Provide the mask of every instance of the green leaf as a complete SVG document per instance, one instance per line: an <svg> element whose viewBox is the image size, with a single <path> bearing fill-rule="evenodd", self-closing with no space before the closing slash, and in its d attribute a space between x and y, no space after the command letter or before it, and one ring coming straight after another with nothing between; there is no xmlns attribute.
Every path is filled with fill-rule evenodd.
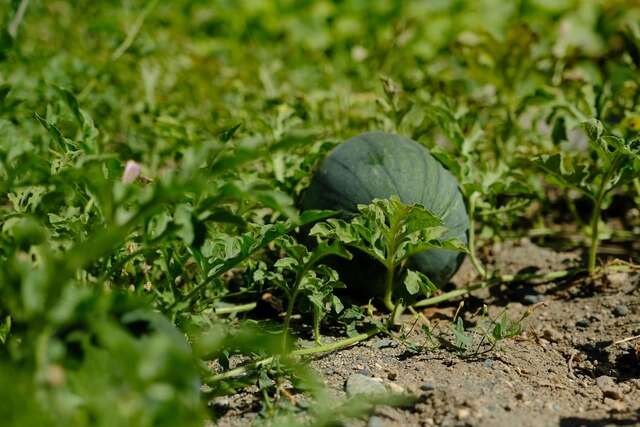
<svg viewBox="0 0 640 427"><path fill-rule="evenodd" d="M290 257L285 257L277 260L274 264L275 267L280 269L284 269L288 270L295 271L300 264L299 261L294 258Z"/></svg>
<svg viewBox="0 0 640 427"><path fill-rule="evenodd" d="M453 331L455 338L455 343L456 347L462 351L466 350L471 346L472 342L472 337L467 334L464 328L463 320L459 317L458 317L454 327Z"/></svg>
<svg viewBox="0 0 640 427"><path fill-rule="evenodd" d="M185 244L189 245L193 242L195 235L194 228L192 220L192 210L190 206L182 204L178 206L174 214L174 221L178 226L177 235L183 240Z"/></svg>
<svg viewBox="0 0 640 427"><path fill-rule="evenodd" d="M333 307L336 314L340 314L344 309L344 306L342 302L337 296L333 295L332 294L331 301L332 307Z"/></svg>
<svg viewBox="0 0 640 427"><path fill-rule="evenodd" d="M410 270L406 273L404 281L404 285L407 291L411 295L416 295L420 290L421 278L417 272Z"/></svg>
<svg viewBox="0 0 640 427"><path fill-rule="evenodd" d="M33 113L35 117L38 121L47 131L59 148L64 150L73 151L77 148L75 143L69 139L65 137L59 129L52 123L48 121L37 113Z"/></svg>
<svg viewBox="0 0 640 427"><path fill-rule="evenodd" d="M578 190L593 199L595 196L591 186L593 177L588 164L584 163L580 163L574 166L563 152L551 155L545 155L537 157L532 160L534 165L546 173L546 177L556 184L566 188L573 188Z"/></svg>
<svg viewBox="0 0 640 427"><path fill-rule="evenodd" d="M239 123L238 123L234 125L222 130L219 134L220 141L227 142L232 139L236 132L240 127L243 124Z"/></svg>
<svg viewBox="0 0 640 427"><path fill-rule="evenodd" d="M0 324L0 343L4 345L7 341L7 339L11 331L12 323L12 319L10 315L6 315L4 319Z"/></svg>
<svg viewBox="0 0 640 427"><path fill-rule="evenodd" d="M598 120L593 118L588 121L583 124L583 125L588 136L593 142L598 142L604 134L604 125Z"/></svg>
<svg viewBox="0 0 640 427"><path fill-rule="evenodd" d="M290 221L285 223L283 222L262 226L258 232L251 232L245 233L237 238L238 250L234 256L214 259L210 261L208 275L205 283L209 282L213 278L235 267L269 244L279 237L292 232L297 228L331 216L336 213L332 211L307 211L300 215L295 222Z"/></svg>

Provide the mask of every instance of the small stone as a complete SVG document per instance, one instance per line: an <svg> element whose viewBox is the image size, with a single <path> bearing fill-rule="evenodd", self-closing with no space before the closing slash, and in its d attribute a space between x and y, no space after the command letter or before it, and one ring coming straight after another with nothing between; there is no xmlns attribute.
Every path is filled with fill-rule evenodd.
<svg viewBox="0 0 640 427"><path fill-rule="evenodd" d="M379 340L373 344L373 347L378 349L387 348L393 348L397 347L398 344L393 340L388 338L384 338Z"/></svg>
<svg viewBox="0 0 640 427"><path fill-rule="evenodd" d="M397 373L393 372L389 372L387 376L388 379L392 381L394 381L397 377Z"/></svg>
<svg viewBox="0 0 640 427"><path fill-rule="evenodd" d="M405 393L405 389L399 385L395 383L387 383L386 386L389 391L390 392L396 394L403 394Z"/></svg>
<svg viewBox="0 0 640 427"><path fill-rule="evenodd" d="M373 395L384 394L386 390L384 383L381 379L369 377L358 373L349 376L346 382L345 389L349 396L362 395L366 395L370 396Z"/></svg>
<svg viewBox="0 0 640 427"><path fill-rule="evenodd" d="M589 326L590 325L590 321L587 319L581 319L577 321L576 321L575 325L578 327L585 328Z"/></svg>
<svg viewBox="0 0 640 427"><path fill-rule="evenodd" d="M385 425L381 417L375 416L371 416L368 421L367 426L368 427L384 427Z"/></svg>
<svg viewBox="0 0 640 427"><path fill-rule="evenodd" d="M527 305L532 305L540 302L544 299L544 295L534 294L528 294L523 297L523 302Z"/></svg>
<svg viewBox="0 0 640 427"><path fill-rule="evenodd" d="M485 359L483 363L484 367L488 369L491 369L493 365L493 360L491 359Z"/></svg>
<svg viewBox="0 0 640 427"><path fill-rule="evenodd" d="M555 412L560 412L561 410L561 406L558 404L554 404L553 403L552 408Z"/></svg>
<svg viewBox="0 0 640 427"><path fill-rule="evenodd" d="M624 272L613 272L615 273L610 273L606 275L606 279L611 285L615 287L619 287L625 284L629 280L629 276L628 273Z"/></svg>
<svg viewBox="0 0 640 427"><path fill-rule="evenodd" d="M629 314L629 309L626 305L620 304L615 307L613 311L614 315L618 317L627 316L625 315Z"/></svg>
<svg viewBox="0 0 640 427"><path fill-rule="evenodd" d="M515 394L515 398L518 400L524 400L524 394L523 392L519 392Z"/></svg>
<svg viewBox="0 0 640 427"><path fill-rule="evenodd" d="M619 388L615 383L612 377L606 376L601 376L596 379L596 385L600 388L605 398L609 398L619 400L623 399L623 396Z"/></svg>
<svg viewBox="0 0 640 427"><path fill-rule="evenodd" d="M471 410L467 408L463 408L459 410L458 411L457 415L458 419L462 420L469 417L471 414Z"/></svg>
<svg viewBox="0 0 640 427"><path fill-rule="evenodd" d="M435 389L434 384L430 382L426 382L420 385L420 389L423 391L431 391Z"/></svg>

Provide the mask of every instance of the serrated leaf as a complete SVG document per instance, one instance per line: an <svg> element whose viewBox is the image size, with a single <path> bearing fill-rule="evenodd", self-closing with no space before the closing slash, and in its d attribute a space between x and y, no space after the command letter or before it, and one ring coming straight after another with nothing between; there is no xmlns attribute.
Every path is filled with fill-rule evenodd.
<svg viewBox="0 0 640 427"><path fill-rule="evenodd" d="M472 338L466 333L462 319L458 317L454 327L453 331L455 338L455 345L461 350L466 350L472 343Z"/></svg>
<svg viewBox="0 0 640 427"><path fill-rule="evenodd" d="M300 264L295 258L289 257L285 257L278 259L274 264L275 267L281 269L285 269L294 271Z"/></svg>
<svg viewBox="0 0 640 427"><path fill-rule="evenodd" d="M593 118L583 124L585 130L587 134L591 141L596 142L600 140L604 133L604 127L602 123L598 120Z"/></svg>
<svg viewBox="0 0 640 427"><path fill-rule="evenodd" d="M545 155L537 157L532 160L533 164L547 174L547 178L551 178L555 183L564 187L577 189L589 197L594 198L594 195L590 185L592 177L588 164L580 164L577 168L570 164L563 152L551 155Z"/></svg>

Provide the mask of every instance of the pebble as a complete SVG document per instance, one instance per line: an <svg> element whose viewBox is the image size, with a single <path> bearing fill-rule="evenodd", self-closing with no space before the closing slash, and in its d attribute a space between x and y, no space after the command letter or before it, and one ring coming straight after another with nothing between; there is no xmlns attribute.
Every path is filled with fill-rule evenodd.
<svg viewBox="0 0 640 427"><path fill-rule="evenodd" d="M378 349L387 348L393 348L397 347L398 344L393 340L388 338L384 338L379 340L373 344L373 347Z"/></svg>
<svg viewBox="0 0 640 427"><path fill-rule="evenodd" d="M381 379L369 377L358 373L349 376L345 385L345 390L349 396L362 395L376 395L385 393L386 389L384 383Z"/></svg>
<svg viewBox="0 0 640 427"><path fill-rule="evenodd" d="M386 386L389 392L396 394L403 394L405 393L405 389L399 385L395 383L387 383Z"/></svg>
<svg viewBox="0 0 640 427"><path fill-rule="evenodd" d="M368 427L384 427L385 425L381 417L375 416L371 416L368 421L367 426Z"/></svg>
<svg viewBox="0 0 640 427"><path fill-rule="evenodd" d="M485 359L483 363L484 367L488 369L491 369L493 365L493 360L491 359Z"/></svg>
<svg viewBox="0 0 640 427"><path fill-rule="evenodd" d="M617 272L613 273L610 273L606 275L606 277L609 283L615 287L618 287L623 285L628 282L629 278L628 274L624 272Z"/></svg>
<svg viewBox="0 0 640 427"><path fill-rule="evenodd" d="M423 391L431 391L435 389L435 388L432 382L426 382L420 385L420 389Z"/></svg>
<svg viewBox="0 0 640 427"><path fill-rule="evenodd" d="M576 321L575 325L578 327L585 328L589 326L590 325L590 321L587 319L581 319L577 321Z"/></svg>
<svg viewBox="0 0 640 427"><path fill-rule="evenodd" d="M629 314L629 308L625 305L621 304L617 306L616 306L613 311L614 315L619 316L617 317L627 316L625 315Z"/></svg>
<svg viewBox="0 0 640 427"><path fill-rule="evenodd" d="M471 414L471 413L470 409L466 408L461 408L460 410L459 408L457 415L458 419L462 420L469 417Z"/></svg>
<svg viewBox="0 0 640 427"><path fill-rule="evenodd" d="M544 295L534 294L528 294L523 297L523 302L527 305L532 305L540 302L545 299Z"/></svg>
<svg viewBox="0 0 640 427"><path fill-rule="evenodd" d="M608 376L601 376L596 379L596 384L602 392L605 398L609 398L619 400L623 399L623 396L619 388L615 383L613 378Z"/></svg>
<svg viewBox="0 0 640 427"><path fill-rule="evenodd" d="M388 379L392 381L394 381L397 377L397 373L393 372L389 372L387 376Z"/></svg>

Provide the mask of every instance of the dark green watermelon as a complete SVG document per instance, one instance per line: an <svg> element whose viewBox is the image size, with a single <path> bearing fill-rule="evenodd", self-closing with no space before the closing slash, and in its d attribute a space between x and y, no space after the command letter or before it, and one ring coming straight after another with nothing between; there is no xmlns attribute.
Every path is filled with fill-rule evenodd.
<svg viewBox="0 0 640 427"><path fill-rule="evenodd" d="M347 216L357 212L357 204L369 204L374 198L388 198L396 194L403 203L421 205L440 217L449 231L443 238L457 238L466 244L469 225L467 210L456 179L421 145L406 137L380 132L369 132L352 138L335 148L321 164L302 200L303 209L330 209L343 211ZM415 256L411 261L412 267L424 273L436 284L443 285L447 283L459 267L464 257L462 253L443 250L429 250ZM360 261L357 266L361 275L366 275L369 271L378 270L378 266L368 265Z"/></svg>

